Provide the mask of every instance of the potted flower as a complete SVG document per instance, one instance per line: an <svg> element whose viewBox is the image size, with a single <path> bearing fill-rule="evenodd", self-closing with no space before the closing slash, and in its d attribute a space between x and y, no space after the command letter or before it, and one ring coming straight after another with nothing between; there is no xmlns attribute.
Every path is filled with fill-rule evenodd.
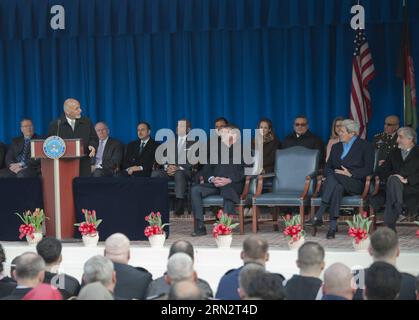
<svg viewBox="0 0 419 320"><path fill-rule="evenodd" d="M42 209L37 208L33 213L29 210L25 212L21 215L18 213L14 213L22 220L23 224L19 228L19 239L22 239L25 235L27 241L29 245L35 245L42 240L43 235L42 234L42 227L44 222L47 218L44 213Z"/></svg>
<svg viewBox="0 0 419 320"><path fill-rule="evenodd" d="M163 224L162 221L160 212L156 213L152 212L147 216L146 215L145 219L149 224L150 225L146 227L144 231L145 236L148 237L151 247L156 248L162 248L164 244L166 237L166 235L163 229L166 226L170 224Z"/></svg>
<svg viewBox="0 0 419 320"><path fill-rule="evenodd" d="M283 232L283 233L287 240L288 241L288 245L291 250L296 250L305 243L305 232L301 224L300 216L296 215L292 216L291 214L287 214L284 218L285 228Z"/></svg>
<svg viewBox="0 0 419 320"><path fill-rule="evenodd" d="M232 230L237 227L240 223L233 223L233 216L226 214L220 209L217 214L217 218L218 220L213 226L212 234L216 241L218 248L230 248L232 241Z"/></svg>
<svg viewBox="0 0 419 320"><path fill-rule="evenodd" d="M370 242L369 236L369 232L372 221L373 216L369 217L367 212L363 212L360 214L354 215L352 221L346 221L349 226L349 230L348 232L349 236L354 238L353 243L354 249L357 251L365 251L368 249Z"/></svg>
<svg viewBox="0 0 419 320"><path fill-rule="evenodd" d="M82 235L83 242L86 247L96 247L99 240L99 234L97 230L98 226L101 224L102 220L97 218L95 209L91 211L86 209L81 209L85 219L83 222L75 224L78 228L79 231Z"/></svg>
<svg viewBox="0 0 419 320"><path fill-rule="evenodd" d="M417 230L416 233L416 237L419 238L419 230ZM419 222L415 221L415 224L419 226Z"/></svg>

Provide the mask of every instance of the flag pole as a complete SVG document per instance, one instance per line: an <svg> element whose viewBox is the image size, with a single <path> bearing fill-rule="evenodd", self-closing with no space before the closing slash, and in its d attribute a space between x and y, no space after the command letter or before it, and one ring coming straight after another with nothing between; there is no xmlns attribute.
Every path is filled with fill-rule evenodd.
<svg viewBox="0 0 419 320"><path fill-rule="evenodd" d="M404 76L403 83L403 104L404 122L404 126L407 126L407 109L406 92L406 83L405 79L406 79ZM403 16L405 15L404 12L404 10L406 6L406 0L403 0ZM403 21L403 28L404 30L404 25L406 22L404 16ZM405 54L404 52L401 54ZM406 72L405 69L404 72ZM403 49L404 51L404 48Z"/></svg>

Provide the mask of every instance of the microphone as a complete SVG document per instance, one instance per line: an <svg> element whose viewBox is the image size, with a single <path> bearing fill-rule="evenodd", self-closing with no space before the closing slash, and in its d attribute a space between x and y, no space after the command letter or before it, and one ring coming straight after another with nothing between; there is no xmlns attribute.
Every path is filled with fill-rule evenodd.
<svg viewBox="0 0 419 320"><path fill-rule="evenodd" d="M61 123L61 119L58 119L57 124L57 132L56 136L59 136L60 125Z"/></svg>

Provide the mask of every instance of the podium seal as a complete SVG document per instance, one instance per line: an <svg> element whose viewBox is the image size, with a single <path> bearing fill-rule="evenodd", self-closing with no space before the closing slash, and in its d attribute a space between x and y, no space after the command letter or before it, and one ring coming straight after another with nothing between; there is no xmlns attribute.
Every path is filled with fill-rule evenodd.
<svg viewBox="0 0 419 320"><path fill-rule="evenodd" d="M65 143L63 139L57 136L51 136L44 141L43 148L45 154L48 158L53 159L57 159L61 158L64 154L66 149L66 147Z"/></svg>

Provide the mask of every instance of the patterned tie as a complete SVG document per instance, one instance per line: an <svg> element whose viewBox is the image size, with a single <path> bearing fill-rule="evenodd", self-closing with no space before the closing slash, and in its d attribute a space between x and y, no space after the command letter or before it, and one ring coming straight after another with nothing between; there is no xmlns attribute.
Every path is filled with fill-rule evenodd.
<svg viewBox="0 0 419 320"><path fill-rule="evenodd" d="M101 165L102 163L103 154L104 150L104 140L100 140L98 150L96 156L96 165Z"/></svg>
<svg viewBox="0 0 419 320"><path fill-rule="evenodd" d="M26 138L25 137L23 149L21 155L20 153L19 158L18 160L26 165L26 163L28 159L29 155L30 139Z"/></svg>

